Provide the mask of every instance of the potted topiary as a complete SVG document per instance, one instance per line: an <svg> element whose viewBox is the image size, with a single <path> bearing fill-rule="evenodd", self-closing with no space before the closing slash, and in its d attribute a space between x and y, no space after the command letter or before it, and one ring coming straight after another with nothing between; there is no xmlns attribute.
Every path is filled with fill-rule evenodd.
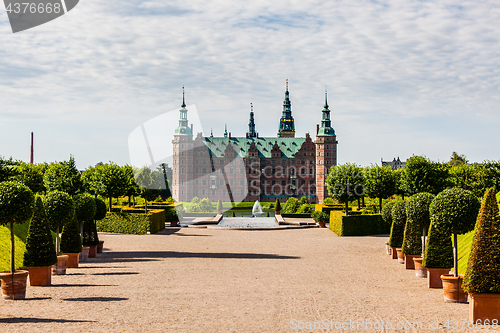
<svg viewBox="0 0 500 333"><path fill-rule="evenodd" d="M450 235L435 227L431 217L431 223L429 229L422 265L427 269L428 281L428 288L443 288L441 275L449 273L450 269L453 265L453 250Z"/></svg>
<svg viewBox="0 0 500 333"><path fill-rule="evenodd" d="M406 269L415 269L415 262L419 265L416 275L419 277L426 277L426 270L421 266L422 242L426 235L425 229L430 225L429 212L429 207L434 197L433 194L422 192L412 196L407 200L406 209L407 220L404 235L402 247L402 252L405 256ZM413 260L418 259L417 261Z"/></svg>
<svg viewBox="0 0 500 333"><path fill-rule="evenodd" d="M459 188L453 188L445 190L438 194L432 202L430 208L430 212L432 220L436 227L449 235L453 233L454 259L454 275L442 275L444 298L445 302L467 302L467 294L463 291L462 286L463 277L458 274L458 252L457 235L466 233L474 229L475 224L480 206L479 201L471 191L466 190Z"/></svg>
<svg viewBox="0 0 500 333"><path fill-rule="evenodd" d="M30 189L21 183L12 181L0 182L0 224L5 225L9 224L11 233L11 271L0 272L2 295L3 299L24 299L26 292L26 283L28 275L28 271L22 270L15 270L15 247L14 224L22 224L26 222L32 217L34 209L34 195Z"/></svg>
<svg viewBox="0 0 500 333"><path fill-rule="evenodd" d="M26 242L26 251L24 255L23 265L29 270L29 281L31 286L46 286L51 285L51 266L57 263L57 258L54 244L48 221L46 215L42 200L40 196L36 196L35 207L33 216L30 222Z"/></svg>
<svg viewBox="0 0 500 333"><path fill-rule="evenodd" d="M69 259L68 257L66 268L77 268L79 265L79 255L82 250L82 244L78 222L76 218L76 212L68 222L63 228L61 238L61 242L60 249L63 255L68 255Z"/></svg>
<svg viewBox="0 0 500 333"><path fill-rule="evenodd" d="M401 251L403 240L406 221L406 202L399 200L394 203L391 215L393 222L391 228L391 230L389 242L389 246L391 246L393 253L397 252L397 258L399 263L404 264L404 256Z"/></svg>
<svg viewBox="0 0 500 333"><path fill-rule="evenodd" d="M275 215L280 215L281 209L281 205L279 199L276 199L275 206Z"/></svg>
<svg viewBox="0 0 500 333"><path fill-rule="evenodd" d="M95 222L96 221L101 220L105 218L107 213L106 205L104 201L98 198L95 198L96 209L96 213L94 217ZM97 249L97 253L102 253L104 241L100 240Z"/></svg>
<svg viewBox="0 0 500 333"><path fill-rule="evenodd" d="M223 208L223 207L221 199L220 198L217 204L217 214L222 214Z"/></svg>
<svg viewBox="0 0 500 333"><path fill-rule="evenodd" d="M383 206L381 216L382 214L382 218L387 224L388 225L392 226L392 209L395 202L396 201L389 201ZM391 255L392 253L392 259L397 259L397 254L395 250L393 254L393 252L391 246L390 248L389 242L385 242L387 254Z"/></svg>
<svg viewBox="0 0 500 333"><path fill-rule="evenodd" d="M85 242L85 238L84 225L89 221L93 221L96 211L96 206L95 199L88 195L84 194L81 194L74 196L73 201L74 199L75 205L76 217L79 223L80 227L81 236L83 245L89 248L89 252L88 257L95 257L96 252L97 244L91 246Z"/></svg>
<svg viewBox="0 0 500 333"><path fill-rule="evenodd" d="M74 204L70 195L61 191L51 191L43 199L44 206L49 222L56 234L56 252L58 259L57 264L52 267L52 273L58 275L66 274L66 261L70 258L66 255L59 255L60 248L59 247L59 234L61 228L74 216Z"/></svg>
<svg viewBox="0 0 500 333"><path fill-rule="evenodd" d="M499 209L494 190L489 188L485 194L483 199L481 208L476 225L469 259L466 273L464 277L464 290L469 293L469 319L474 323L479 322L485 324L489 322L490 324L495 320L500 323L500 222Z"/></svg>
<svg viewBox="0 0 500 333"><path fill-rule="evenodd" d="M321 211L315 211L314 213L313 211L313 216L314 220L318 223L319 227L322 228L326 227L326 223L329 222L329 215Z"/></svg>

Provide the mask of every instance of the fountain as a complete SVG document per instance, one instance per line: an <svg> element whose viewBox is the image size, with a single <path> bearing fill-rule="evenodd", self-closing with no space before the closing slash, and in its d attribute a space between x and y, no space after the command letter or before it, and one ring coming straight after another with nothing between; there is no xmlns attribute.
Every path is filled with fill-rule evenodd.
<svg viewBox="0 0 500 333"><path fill-rule="evenodd" d="M262 207L258 201L255 201L252 211L253 217L225 217L216 225L212 227L217 228L244 229L278 229L283 228L276 222L275 217L263 217L266 213L262 211Z"/></svg>

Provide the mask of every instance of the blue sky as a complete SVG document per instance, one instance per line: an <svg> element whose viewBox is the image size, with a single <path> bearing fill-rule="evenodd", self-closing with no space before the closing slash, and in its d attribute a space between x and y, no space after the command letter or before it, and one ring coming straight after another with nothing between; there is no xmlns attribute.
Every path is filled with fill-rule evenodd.
<svg viewBox="0 0 500 333"><path fill-rule="evenodd" d="M195 104L205 134L222 135L225 122L233 136L243 136L247 129L249 106L253 102L257 129L261 136L275 136L279 125L286 78L288 78L297 135L313 134L320 119L327 85L333 126L339 140L338 161L367 165L400 156L403 160L414 154L423 154L434 160L447 161L453 151L466 155L470 161L498 160L500 83L500 6L494 2L444 1L264 1L239 2L217 1L110 1L82 0L71 12L47 24L12 35L5 10L0 12L0 155L28 161L30 132L35 131L35 162L63 160L74 154L79 168L110 160L122 164L129 163L128 137L137 126L180 106L183 84L186 88L186 104Z"/></svg>

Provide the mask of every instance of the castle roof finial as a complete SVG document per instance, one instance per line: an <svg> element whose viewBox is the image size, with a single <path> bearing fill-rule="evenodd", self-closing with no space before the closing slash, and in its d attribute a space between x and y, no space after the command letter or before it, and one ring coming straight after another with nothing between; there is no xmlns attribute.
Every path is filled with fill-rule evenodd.
<svg viewBox="0 0 500 333"><path fill-rule="evenodd" d="M182 108L186 107L185 102L185 98L184 85L182 86L183 94L183 99L181 107L184 107Z"/></svg>
<svg viewBox="0 0 500 333"><path fill-rule="evenodd" d="M250 103L251 109L252 114L253 112L253 103Z"/></svg>
<svg viewBox="0 0 500 333"><path fill-rule="evenodd" d="M325 103L324 108L327 109L328 109L327 96L327 87L325 84Z"/></svg>
<svg viewBox="0 0 500 333"><path fill-rule="evenodd" d="M227 124L225 124L225 128L224 137L227 137L228 135L227 128Z"/></svg>
<svg viewBox="0 0 500 333"><path fill-rule="evenodd" d="M286 92L288 92L288 77L286 80Z"/></svg>

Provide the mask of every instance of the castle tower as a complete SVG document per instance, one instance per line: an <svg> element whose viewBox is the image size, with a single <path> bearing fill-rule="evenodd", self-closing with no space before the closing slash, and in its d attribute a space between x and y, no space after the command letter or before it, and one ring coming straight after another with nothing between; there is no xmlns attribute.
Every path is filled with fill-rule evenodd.
<svg viewBox="0 0 500 333"><path fill-rule="evenodd" d="M253 105L254 104L250 103L251 107L249 124L247 125L249 126L247 134L247 138L255 138L257 135L255 130L254 115L253 109Z"/></svg>
<svg viewBox="0 0 500 333"><path fill-rule="evenodd" d="M282 116L280 120L280 125L278 133L278 137L287 138L294 138L295 136L294 118L292 117L291 110L291 102L289 98L288 83L288 78L286 81L286 86L285 99L283 103L283 109Z"/></svg>
<svg viewBox="0 0 500 333"><path fill-rule="evenodd" d="M327 101L327 92L325 92L325 103L324 108L322 111L322 116L321 127L318 126L315 144L316 146L316 194L318 203L322 203L324 199L328 196L328 192L325 183L328 171L331 167L337 165L337 146L338 142L336 139L335 130L331 127L330 110Z"/></svg>
<svg viewBox="0 0 500 333"><path fill-rule="evenodd" d="M173 175L172 196L178 201L190 201L192 194L193 166L193 150L194 144L192 130L188 125L187 113L188 111L185 104L184 87L183 88L183 98L181 106L179 124L174 133L173 148Z"/></svg>

